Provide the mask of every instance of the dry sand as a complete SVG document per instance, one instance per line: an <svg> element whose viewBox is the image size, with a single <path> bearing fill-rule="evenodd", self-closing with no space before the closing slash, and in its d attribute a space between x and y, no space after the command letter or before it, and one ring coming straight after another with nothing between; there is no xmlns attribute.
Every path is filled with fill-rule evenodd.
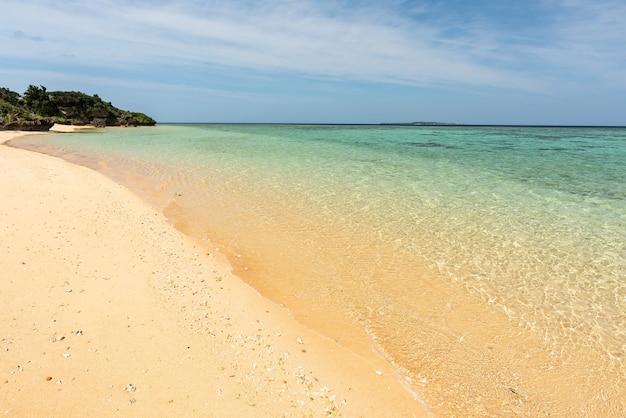
<svg viewBox="0 0 626 418"><path fill-rule="evenodd" d="M120 186L93 171L47 156L0 145L0 414L7 416L419 416L429 416L423 404L403 388L390 365L380 357L362 358L296 322L287 311L266 299L230 273L230 267L170 226L163 215ZM0 132L0 144L21 133Z"/></svg>

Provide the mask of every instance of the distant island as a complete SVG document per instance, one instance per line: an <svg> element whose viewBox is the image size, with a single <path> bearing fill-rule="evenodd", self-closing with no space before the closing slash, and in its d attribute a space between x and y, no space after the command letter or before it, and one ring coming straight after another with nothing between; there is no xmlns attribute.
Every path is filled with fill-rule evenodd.
<svg viewBox="0 0 626 418"><path fill-rule="evenodd" d="M463 124L454 123L442 122L410 122L406 123L381 123L381 125L403 126L463 126Z"/></svg>
<svg viewBox="0 0 626 418"><path fill-rule="evenodd" d="M152 126L156 124L155 120L145 114L138 112L125 111L115 107L109 102L105 102L97 95L90 96L84 93L71 91L58 91L48 92L46 87L30 85L23 96L4 87L0 88L0 130L48 131L55 123L70 125L82 126L89 125L97 127L114 126Z"/></svg>

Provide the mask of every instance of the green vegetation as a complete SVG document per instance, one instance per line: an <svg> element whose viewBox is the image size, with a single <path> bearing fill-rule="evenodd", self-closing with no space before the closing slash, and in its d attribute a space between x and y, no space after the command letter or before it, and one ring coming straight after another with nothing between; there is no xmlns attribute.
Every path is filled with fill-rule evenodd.
<svg viewBox="0 0 626 418"><path fill-rule="evenodd" d="M71 91L67 92L60 91L48 92L46 87L30 85L22 96L6 88L0 88L0 129L23 130L47 130L55 123L78 125L92 125L97 127L112 126L153 126L157 121L142 113L126 111L116 108L109 102L105 102L97 95L90 96L84 93Z"/></svg>

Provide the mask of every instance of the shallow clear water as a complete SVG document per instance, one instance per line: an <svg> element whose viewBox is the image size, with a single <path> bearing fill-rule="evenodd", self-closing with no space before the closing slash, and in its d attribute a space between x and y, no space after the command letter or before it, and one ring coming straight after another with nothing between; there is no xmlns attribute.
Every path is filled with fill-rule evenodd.
<svg viewBox="0 0 626 418"><path fill-rule="evenodd" d="M264 125L163 125L152 128L116 129L80 134L35 137L24 140L20 146L35 148L98 168L124 181L159 205L178 227L198 238L209 239L229 256L236 272L267 296L287 306L300 320L357 352L369 350L370 343L393 363L410 387L438 411L475 411L477 415L570 413L577 415L623 412L626 334L626 129L572 128L334 126ZM577 383L567 383L574 396L541 391L573 375Z"/></svg>

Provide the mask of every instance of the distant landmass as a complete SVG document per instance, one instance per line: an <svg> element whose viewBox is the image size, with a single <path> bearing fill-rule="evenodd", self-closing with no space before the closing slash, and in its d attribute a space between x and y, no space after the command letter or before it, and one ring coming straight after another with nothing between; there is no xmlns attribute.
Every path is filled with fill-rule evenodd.
<svg viewBox="0 0 626 418"><path fill-rule="evenodd" d="M381 123L381 125L406 126L460 126L463 124L444 122L409 122L407 123Z"/></svg>
<svg viewBox="0 0 626 418"><path fill-rule="evenodd" d="M90 125L95 127L116 126L152 126L156 124L155 120L143 113L127 111L116 108L109 102L105 102L97 95L90 96L84 93L72 91L58 91L48 92L46 87L30 85L25 93L21 95L6 88L0 88L0 130L48 131L55 123L81 126Z"/></svg>

